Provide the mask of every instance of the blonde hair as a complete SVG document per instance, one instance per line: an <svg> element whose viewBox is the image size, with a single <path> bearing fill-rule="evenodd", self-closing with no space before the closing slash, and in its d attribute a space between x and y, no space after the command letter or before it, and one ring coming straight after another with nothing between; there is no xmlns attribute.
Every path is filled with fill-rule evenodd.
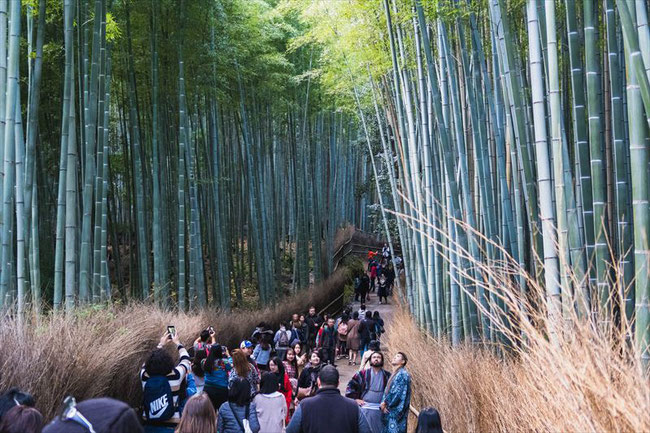
<svg viewBox="0 0 650 433"><path fill-rule="evenodd" d="M242 351L238 349L234 351L232 355L233 365L234 369L238 376L245 378L247 377L250 371L251 367L250 363L249 363L247 355Z"/></svg>

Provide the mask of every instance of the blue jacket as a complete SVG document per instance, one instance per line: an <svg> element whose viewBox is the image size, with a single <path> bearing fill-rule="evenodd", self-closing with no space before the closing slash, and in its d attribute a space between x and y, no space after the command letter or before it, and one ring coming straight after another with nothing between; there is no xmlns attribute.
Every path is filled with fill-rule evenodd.
<svg viewBox="0 0 650 433"><path fill-rule="evenodd" d="M258 365L268 366L271 355L271 346L266 350L262 349L261 344L258 344L255 348L252 357Z"/></svg>
<svg viewBox="0 0 650 433"><path fill-rule="evenodd" d="M205 384L209 386L224 388L228 388L229 373L233 367L231 358L227 358L216 361L211 372L210 373L206 372L205 375ZM205 368L205 363L203 363L203 368Z"/></svg>
<svg viewBox="0 0 650 433"><path fill-rule="evenodd" d="M239 406L233 403L232 404L232 408L234 408L237 418L231 409L229 402L224 402L218 410L217 433L243 433L243 430L237 421L238 418L242 422L245 416L246 408L245 406ZM249 421L250 427L253 433L259 432L260 426L257 417L255 402L251 402L249 408Z"/></svg>

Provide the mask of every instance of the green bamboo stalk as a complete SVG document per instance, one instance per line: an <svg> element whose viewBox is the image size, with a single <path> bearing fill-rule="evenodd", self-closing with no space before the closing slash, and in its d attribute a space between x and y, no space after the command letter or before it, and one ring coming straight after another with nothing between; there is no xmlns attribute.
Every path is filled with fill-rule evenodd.
<svg viewBox="0 0 650 433"><path fill-rule="evenodd" d="M562 290L560 274L560 266L565 264L558 256L558 248L561 254L564 246L558 242L553 201L550 155L546 124L543 69L539 33L538 14L535 0L528 0L527 5L531 83L534 120L535 143L537 162L537 170L544 253L544 274L548 314L551 320L551 325L558 325L561 317L562 305ZM549 44L549 56L553 58L554 41L554 11L547 10L547 28ZM563 195L557 196L556 188L556 203L558 207L558 216L564 207ZM554 163L562 158L556 153L555 142L556 137L553 136ZM549 73L553 67L557 68L557 60L555 56L555 64L549 60ZM557 167L555 167L555 178L556 186L558 182ZM553 126L553 134L558 132Z"/></svg>
<svg viewBox="0 0 650 433"><path fill-rule="evenodd" d="M7 65L7 77L6 108L4 139L4 173L2 218L3 222L2 229L2 262L0 266L0 302L4 301L4 307L9 308L14 296L11 292L10 280L12 265L10 261L11 251L13 249L11 233L13 229L12 221L15 184L15 137L16 107L19 90L19 57L21 0L11 0L10 7L9 50Z"/></svg>

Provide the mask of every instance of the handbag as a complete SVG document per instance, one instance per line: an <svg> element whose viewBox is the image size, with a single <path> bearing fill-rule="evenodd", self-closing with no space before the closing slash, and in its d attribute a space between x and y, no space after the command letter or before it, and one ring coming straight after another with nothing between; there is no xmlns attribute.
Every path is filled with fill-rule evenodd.
<svg viewBox="0 0 650 433"><path fill-rule="evenodd" d="M244 433L253 433L250 427L250 423L248 419L250 414L250 405L246 405L245 414L244 420L240 420L237 416L235 411L232 405L232 403L228 402L229 406L232 412L235 419Z"/></svg>

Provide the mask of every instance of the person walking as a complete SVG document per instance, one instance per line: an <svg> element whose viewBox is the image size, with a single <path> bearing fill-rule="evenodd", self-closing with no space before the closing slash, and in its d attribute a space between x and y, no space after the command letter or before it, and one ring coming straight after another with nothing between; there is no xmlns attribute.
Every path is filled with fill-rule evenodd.
<svg viewBox="0 0 650 433"><path fill-rule="evenodd" d="M276 358L272 358L269 364L270 369L270 373L274 374L278 377L279 389L280 393L285 397L287 413L287 424L289 421L288 415L292 400L293 393L291 383L288 376L285 371L283 362L278 357L274 357Z"/></svg>
<svg viewBox="0 0 650 433"><path fill-rule="evenodd" d="M180 423L174 433L216 433L216 428L217 422L216 413L209 397L205 394L199 394L190 398L185 405Z"/></svg>
<svg viewBox="0 0 650 433"><path fill-rule="evenodd" d="M361 356L366 351L370 342L374 339L373 337L375 333L375 323L372 317L372 311L366 311L365 316L361 321L359 327L360 342L360 346Z"/></svg>
<svg viewBox="0 0 650 433"><path fill-rule="evenodd" d="M370 276L370 292L374 292L376 287L376 281L377 275L378 263L374 260L371 265L369 270Z"/></svg>
<svg viewBox="0 0 650 433"><path fill-rule="evenodd" d="M285 429L287 413L287 408L284 396L278 391L279 385L277 376L271 373L264 373L261 379L260 392L255 396L254 401L256 408L258 421L260 425L260 433L283 433Z"/></svg>
<svg viewBox="0 0 650 433"><path fill-rule="evenodd" d="M249 383L251 396L257 392L257 385L260 383L258 370L248 361L246 353L240 350L235 350L232 354L232 358L233 368L230 373L229 378L229 388L231 388L234 381L238 379L244 379Z"/></svg>
<svg viewBox="0 0 650 433"><path fill-rule="evenodd" d="M360 325L358 312L354 312L351 320L348 321L347 347L349 351L348 361L348 365L356 365L360 344L359 325Z"/></svg>
<svg viewBox="0 0 650 433"><path fill-rule="evenodd" d="M220 407L228 398L228 387L229 375L233 367L233 362L227 351L224 354L222 346L213 345L208 356L202 364L205 382L204 389L213 405L216 412Z"/></svg>
<svg viewBox="0 0 650 433"><path fill-rule="evenodd" d="M337 359L340 359L347 356L348 353L347 348L347 343L348 325L349 317L348 313L344 313L341 317L337 328L337 335L338 341L337 350L338 354Z"/></svg>
<svg viewBox="0 0 650 433"><path fill-rule="evenodd" d="M329 318L326 326L325 326L321 335L321 342L323 358L323 363L330 364L336 366L335 362L337 342L337 333L334 327L334 322L335 322L333 318Z"/></svg>
<svg viewBox="0 0 650 433"><path fill-rule="evenodd" d="M385 331L385 323L378 310L375 310L373 313L372 318L375 324L375 340L380 341L381 335L386 332Z"/></svg>
<svg viewBox="0 0 650 433"><path fill-rule="evenodd" d="M271 343L269 339L265 333L262 333L259 342L256 346L251 357L254 359L258 369L261 371L268 371L268 363L271 357L272 347Z"/></svg>
<svg viewBox="0 0 650 433"><path fill-rule="evenodd" d="M386 275L382 275L379 277L378 290L378 295L380 304L384 303L388 304L388 281L386 277Z"/></svg>
<svg viewBox="0 0 650 433"><path fill-rule="evenodd" d="M309 309L309 315L304 319L308 327L308 336L309 348L312 349L316 347L315 342L317 336L321 326L323 323L323 319L318 315L317 315L315 306L311 306Z"/></svg>
<svg viewBox="0 0 650 433"><path fill-rule="evenodd" d="M387 290L388 296L392 296L392 288L394 283L395 277L395 271L393 267L392 263L389 262L385 271L384 270L384 275L386 278Z"/></svg>
<svg viewBox="0 0 650 433"><path fill-rule="evenodd" d="M363 304L366 302L366 298L369 292L370 288L370 280L367 274L363 273L361 277L361 279L359 287L360 303Z"/></svg>
<svg viewBox="0 0 650 433"><path fill-rule="evenodd" d="M297 314L293 314L292 319L291 326L292 338L290 343L293 347L297 341L304 346L308 341L308 336L309 332L308 325L304 321L304 316L300 316Z"/></svg>
<svg viewBox="0 0 650 433"><path fill-rule="evenodd" d="M274 337L275 351L277 356L282 360L284 360L286 355L287 349L289 349L292 341L292 333L288 324L281 323L279 330L276 333Z"/></svg>
<svg viewBox="0 0 650 433"><path fill-rule="evenodd" d="M339 383L339 373L334 366L324 366L318 374L318 390L315 396L301 402L286 429L286 433L371 433L368 423L360 410L359 405L352 400L341 396L338 389Z"/></svg>
<svg viewBox="0 0 650 433"><path fill-rule="evenodd" d="M259 433L260 427L257 417L256 406L251 397L249 384L247 380L240 378L236 378L231 384L229 391L228 401L222 404L218 411L217 430L218 433L242 433L246 432L245 426L248 424L251 432Z"/></svg>
<svg viewBox="0 0 650 433"><path fill-rule="evenodd" d="M407 355L399 351L394 357L391 363L393 368L393 373L386 387L385 392L380 407L383 413L383 421L384 427L381 433L406 433L411 395L411 377L405 368L408 361Z"/></svg>
<svg viewBox="0 0 650 433"><path fill-rule="evenodd" d="M384 355L380 352L376 351L371 354L369 368L357 372L349 382L346 389L346 397L354 399L358 404L362 413L366 418L370 427L371 433L381 433L383 428L382 419L382 414L380 407L386 387L390 377L390 373L384 369Z"/></svg>

